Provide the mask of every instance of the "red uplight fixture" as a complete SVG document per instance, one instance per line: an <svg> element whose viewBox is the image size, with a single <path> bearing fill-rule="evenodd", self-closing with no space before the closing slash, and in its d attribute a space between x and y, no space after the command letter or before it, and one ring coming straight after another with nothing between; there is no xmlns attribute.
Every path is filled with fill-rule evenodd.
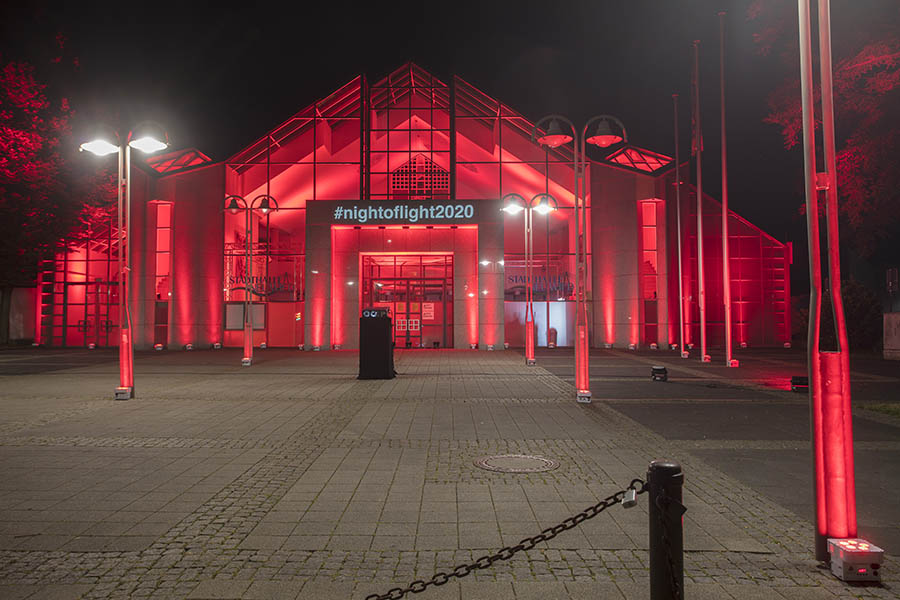
<svg viewBox="0 0 900 600"><path fill-rule="evenodd" d="M599 121L596 130L594 134L586 138L587 143L603 148L623 142L623 137L615 133L610 126L610 119L604 118Z"/></svg>
<svg viewBox="0 0 900 600"><path fill-rule="evenodd" d="M540 144L553 148L561 146L573 140L572 136L563 132L557 119L552 119L546 133L538 137L537 139Z"/></svg>

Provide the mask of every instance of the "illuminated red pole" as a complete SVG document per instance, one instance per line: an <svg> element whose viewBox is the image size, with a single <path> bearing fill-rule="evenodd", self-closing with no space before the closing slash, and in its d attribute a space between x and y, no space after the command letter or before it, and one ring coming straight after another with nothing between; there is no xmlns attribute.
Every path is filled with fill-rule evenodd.
<svg viewBox="0 0 900 600"><path fill-rule="evenodd" d="M133 375L133 351L131 335L130 317L128 305L128 292L130 277L126 259L127 251L128 233L127 229L130 218L130 211L127 219L125 213L130 203L130 148L126 139L125 143L120 143L118 153L118 192L117 196L118 230L119 311L119 359L120 383L115 394L115 399L122 400L134 398Z"/></svg>
<svg viewBox="0 0 900 600"><path fill-rule="evenodd" d="M698 268L698 302L700 325L700 356L702 362L710 362L706 349L706 311L703 242L702 161L702 131L700 117L699 55L699 40L695 40L693 44L694 52L693 65L694 75L693 79L694 93L694 130L696 152L697 238Z"/></svg>
<svg viewBox="0 0 900 600"><path fill-rule="evenodd" d="M526 365L536 365L535 352L535 342L534 335L535 329L533 303L533 241L532 218L533 212L532 207L529 205L525 207L525 252L526 274L526 288L525 343Z"/></svg>
<svg viewBox="0 0 900 600"><path fill-rule="evenodd" d="M828 561L827 538L856 537L857 533L850 397L849 359L845 317L841 297L837 213L837 187L835 158L830 30L830 6L828 0L819 0L819 43L821 70L823 135L826 173L816 174L813 79L809 0L798 0L805 185L810 273L810 299L808 341L808 361L816 501L816 526L815 549L817 560ZM826 191L826 214L831 301L834 313L838 347L836 352L820 352L820 337L822 292L818 194L820 189Z"/></svg>
<svg viewBox="0 0 900 600"><path fill-rule="evenodd" d="M685 325L684 320L684 292L682 268L682 238L680 188L681 188L680 169L679 137L678 132L678 94L673 94L675 160L676 214L677 251L678 273L679 330L679 351L682 358L688 357L684 344Z"/></svg>
<svg viewBox="0 0 900 600"><path fill-rule="evenodd" d="M725 10L718 13L720 20L720 95L721 117L721 157L722 173L721 177L722 191L722 215L721 220L723 264L723 293L725 336L725 365L729 367L738 367L738 362L732 360L732 331L731 308L731 287L728 238L728 193L727 170L725 100L725 50L724 46L725 34Z"/></svg>

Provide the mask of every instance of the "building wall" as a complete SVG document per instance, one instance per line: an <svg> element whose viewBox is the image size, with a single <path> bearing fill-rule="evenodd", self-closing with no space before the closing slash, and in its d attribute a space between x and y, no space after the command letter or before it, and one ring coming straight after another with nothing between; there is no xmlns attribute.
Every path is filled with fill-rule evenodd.
<svg viewBox="0 0 900 600"><path fill-rule="evenodd" d="M169 312L168 343L169 348L180 348L189 342L196 347L208 347L213 343L222 341L223 319L222 291L224 286L222 253L224 241L223 213L224 183L224 170L222 165L213 165L158 180L151 200L170 202L174 204L173 221L172 293ZM153 316L151 305L155 300L151 285L155 277L155 245L154 241L155 220L147 217L149 203L145 203L144 236L148 241L133 251L142 253L143 272L138 275L142 282L142 335L138 347L151 347Z"/></svg>
<svg viewBox="0 0 900 600"><path fill-rule="evenodd" d="M591 190L591 229L593 301L593 346L600 347L609 344L615 347L626 347L630 344L640 344L643 327L640 288L640 247L638 239L638 200L656 198L655 178L600 164L593 163L590 170ZM668 331L667 324L663 320L659 326L659 331ZM661 297L658 304L665 305L665 297ZM664 319L665 311L660 316Z"/></svg>

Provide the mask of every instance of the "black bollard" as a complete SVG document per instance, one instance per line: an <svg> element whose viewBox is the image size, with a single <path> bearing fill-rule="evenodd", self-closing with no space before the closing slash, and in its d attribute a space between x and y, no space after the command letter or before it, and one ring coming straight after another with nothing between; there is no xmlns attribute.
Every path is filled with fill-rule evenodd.
<svg viewBox="0 0 900 600"><path fill-rule="evenodd" d="M683 516L685 509L682 503L682 490L684 475L679 463L672 461L658 460L650 463L647 475L647 480L649 491L649 550L650 572L650 600L683 600Z"/></svg>

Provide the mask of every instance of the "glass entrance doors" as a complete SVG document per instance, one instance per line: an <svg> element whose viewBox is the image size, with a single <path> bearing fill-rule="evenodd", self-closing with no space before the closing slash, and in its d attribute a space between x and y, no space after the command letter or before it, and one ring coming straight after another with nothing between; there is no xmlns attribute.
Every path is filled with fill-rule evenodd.
<svg viewBox="0 0 900 600"><path fill-rule="evenodd" d="M393 323L395 348L431 348L452 347L453 302L452 293L452 254L401 255L363 254L362 259L362 308L376 307L389 309Z"/></svg>

